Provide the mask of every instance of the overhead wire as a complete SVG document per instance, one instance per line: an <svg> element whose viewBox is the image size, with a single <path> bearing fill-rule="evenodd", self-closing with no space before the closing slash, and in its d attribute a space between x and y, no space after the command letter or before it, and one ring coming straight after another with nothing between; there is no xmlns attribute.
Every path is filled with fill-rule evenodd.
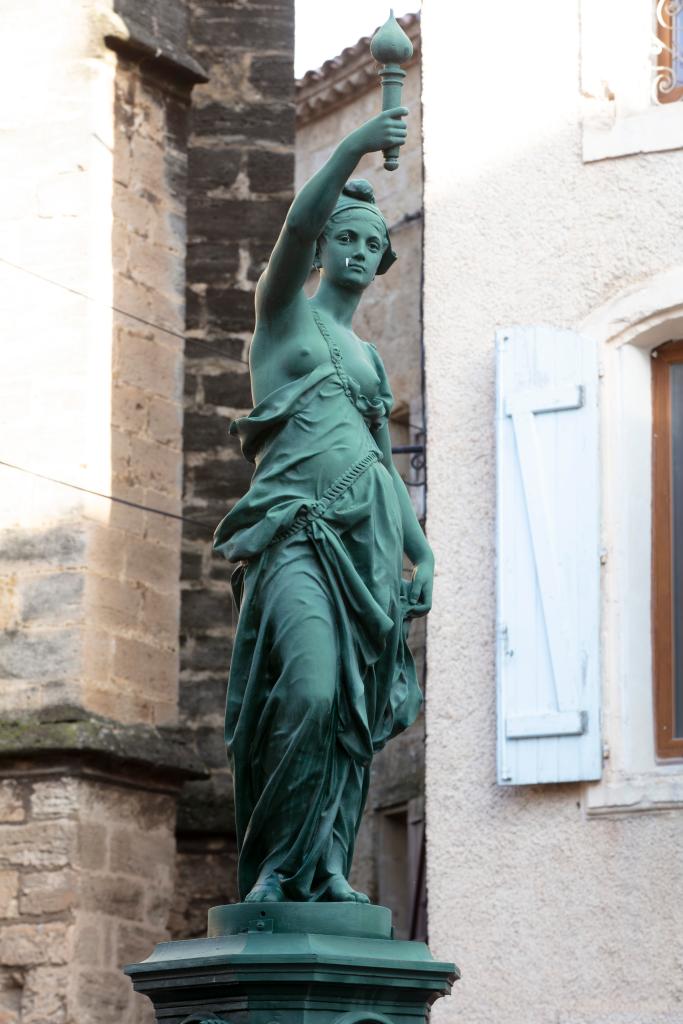
<svg viewBox="0 0 683 1024"><path fill-rule="evenodd" d="M225 358L248 365L248 360L235 356L230 356L217 350L213 345L200 339L192 337L188 340L185 334L112 304L106 303L76 288L53 279L0 255L0 262L40 281L110 310L137 322L183 341L191 340L193 344L205 349L215 357ZM214 526L203 521L180 515L84 487L69 481L64 481L5 460L0 460L0 465L49 482L134 508L213 530ZM424 445L398 445L391 448L394 454L410 454L424 451ZM419 434L424 434L424 428L410 422L408 425ZM406 485L411 487L424 486L422 482L406 481Z"/></svg>
<svg viewBox="0 0 683 1024"><path fill-rule="evenodd" d="M157 323L139 315L112 304L107 303L71 286L55 280L12 261L0 255L0 262L17 270L55 287L107 309L164 333L184 341L188 340L187 335L165 325ZM228 359L248 365L248 360L235 356L231 356L219 351L210 343L194 337L190 336L192 343L209 351L213 355Z"/></svg>
<svg viewBox="0 0 683 1024"><path fill-rule="evenodd" d="M36 271L21 265L0 255L0 262L52 286L63 290L69 293L157 330L184 341L190 341L195 345L204 349L215 357L224 358L249 366L249 360L219 351L210 343L198 338L177 331L169 327L130 312L118 306L106 303L80 290L48 277ZM425 433L424 425L420 426L409 421L408 426L420 433Z"/></svg>
<svg viewBox="0 0 683 1024"><path fill-rule="evenodd" d="M94 490L72 482L59 479L4 460L0 460L0 465L28 475L84 493L140 510L145 511L176 520L204 527L213 531L215 524L210 524L202 520L198 520L119 497Z"/></svg>

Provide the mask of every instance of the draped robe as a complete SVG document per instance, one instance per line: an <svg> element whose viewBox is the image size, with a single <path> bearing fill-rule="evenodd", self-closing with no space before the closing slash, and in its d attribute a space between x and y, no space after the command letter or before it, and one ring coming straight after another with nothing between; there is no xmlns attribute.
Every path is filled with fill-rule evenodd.
<svg viewBox="0 0 683 1024"><path fill-rule="evenodd" d="M373 345L367 347L377 378L376 394L363 394L357 381L345 372L340 353L315 310L316 321L327 344L330 358L304 376L275 390L249 414L231 424L231 433L239 435L245 457L257 464L249 490L217 527L214 546L239 565L232 579L239 615L228 686L225 737L234 780L240 898L270 875L276 875L288 900L323 900L332 876L350 872L354 843L366 798L371 758L390 738L414 722L422 699L407 642L407 585L402 579L403 537L401 513L394 483L372 432L385 422L393 401L381 358Z"/></svg>

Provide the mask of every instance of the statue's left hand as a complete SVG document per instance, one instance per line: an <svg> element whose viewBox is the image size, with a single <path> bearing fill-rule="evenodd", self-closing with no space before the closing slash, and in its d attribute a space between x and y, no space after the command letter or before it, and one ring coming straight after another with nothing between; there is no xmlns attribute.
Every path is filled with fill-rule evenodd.
<svg viewBox="0 0 683 1024"><path fill-rule="evenodd" d="M426 558L415 565L412 576L408 596L410 608L409 613L410 617L426 615L430 610L432 603L432 595L434 571L434 563L433 558Z"/></svg>

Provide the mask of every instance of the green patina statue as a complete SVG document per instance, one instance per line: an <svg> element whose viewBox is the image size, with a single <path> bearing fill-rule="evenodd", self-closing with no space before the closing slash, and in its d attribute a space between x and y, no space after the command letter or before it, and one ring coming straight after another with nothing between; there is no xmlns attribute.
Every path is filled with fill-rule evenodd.
<svg viewBox="0 0 683 1024"><path fill-rule="evenodd" d="M396 260L386 223L366 180L347 180L364 154L401 146L406 140L406 108L395 105L350 133L294 200L256 292L256 327L250 354L254 411L231 424L246 458L257 464L249 490L219 525L214 546L238 565L232 583L240 612L229 681L226 718L226 741L234 775L241 900L252 902L313 901L369 901L347 881L367 791L372 754L415 720L422 699L406 640L409 619L430 609L434 559L392 458L387 420L393 401L383 362L375 346L354 334L351 321L366 288ZM320 284L312 300L303 291L312 265L320 271ZM415 566L410 581L401 578L404 552Z"/></svg>
<svg viewBox="0 0 683 1024"><path fill-rule="evenodd" d="M372 53L380 61L385 111L346 137L325 165L296 197L256 293L257 324L250 355L254 411L230 426L256 467L249 491L217 528L216 547L239 564L232 581L240 613L228 688L226 739L234 773L241 903L209 909L207 937L159 943L146 961L125 967L136 990L152 999L159 1019L190 1024L426 1024L433 1001L448 993L459 973L454 964L434 961L424 943L394 939L390 910L370 903L347 882L374 752L414 720L422 700L406 639L408 619L430 610L434 560L392 459L387 420L393 400L379 352L352 332L352 317L367 285L395 261L386 222L366 181L347 181L363 154L383 150L385 168L394 170L407 132L395 90L410 43L391 17ZM320 286L310 302L302 290L312 264L321 272ZM415 565L410 581L401 578L404 552ZM397 102L387 104L387 86Z"/></svg>

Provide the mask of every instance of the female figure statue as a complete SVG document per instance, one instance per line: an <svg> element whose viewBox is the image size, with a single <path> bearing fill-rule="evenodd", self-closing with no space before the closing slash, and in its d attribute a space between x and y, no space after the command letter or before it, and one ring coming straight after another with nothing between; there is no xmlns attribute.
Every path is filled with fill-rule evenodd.
<svg viewBox="0 0 683 1024"><path fill-rule="evenodd" d="M227 696L226 739L235 785L240 897L246 901L324 900L369 902L346 881L368 788L370 760L386 741L415 721L421 699L412 658L406 646L407 617L429 611L434 559L393 462L387 420L393 400L379 352L352 331L352 318L366 287L395 260L386 223L366 181L346 181L363 155L405 142L404 106L381 113L348 135L321 169L297 194L256 291L256 327L250 354L254 411L230 426L240 438L244 456L257 464L250 489L218 526L214 547L239 564L232 581L240 612ZM320 285L310 301L302 290L313 263L320 271ZM411 582L401 580L404 551L414 566Z"/></svg>

